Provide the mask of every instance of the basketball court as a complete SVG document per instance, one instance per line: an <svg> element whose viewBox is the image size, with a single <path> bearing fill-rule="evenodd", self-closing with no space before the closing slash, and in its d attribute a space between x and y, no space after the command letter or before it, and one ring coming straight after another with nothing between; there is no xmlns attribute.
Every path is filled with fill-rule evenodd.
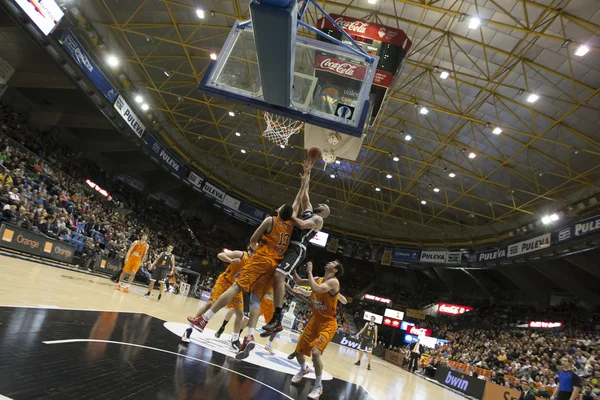
<svg viewBox="0 0 600 400"><path fill-rule="evenodd" d="M311 375L300 385L289 384L297 366L296 360L288 361L286 355L293 351L297 335L285 330L274 342L275 356L268 354L262 347L268 339L258 339L258 346L251 358L238 362L227 348L231 323L219 340L214 337L213 332L219 327L225 312L219 312L203 334L194 333L190 344L185 345L180 342L186 316L194 314L200 300L169 294L164 296L161 304L143 298L144 288L136 287L127 294L115 290L113 283L106 278L0 255L0 274L6 278L0 298L0 395L13 399L58 398L137 398L276 399L305 399L311 385ZM324 353L324 393L322 399L434 399L455 400L463 397L377 358L373 360L372 371L353 365L358 355L357 351L331 343Z"/></svg>

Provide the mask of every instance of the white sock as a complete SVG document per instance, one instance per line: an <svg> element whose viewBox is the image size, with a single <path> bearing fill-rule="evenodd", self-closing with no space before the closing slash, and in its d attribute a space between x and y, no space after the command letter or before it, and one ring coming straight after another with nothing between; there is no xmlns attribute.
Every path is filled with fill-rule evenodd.
<svg viewBox="0 0 600 400"><path fill-rule="evenodd" d="M252 336L255 330L255 328L248 328L248 332L246 336L247 337L251 336L251 334Z"/></svg>
<svg viewBox="0 0 600 400"><path fill-rule="evenodd" d="M307 366L306 363L302 363L304 364L300 364L301 370L301 371L305 372L303 371L306 371Z"/></svg>
<svg viewBox="0 0 600 400"><path fill-rule="evenodd" d="M203 318L207 321L211 319L215 314L215 313L211 311L213 310L209 310L203 314Z"/></svg>
<svg viewBox="0 0 600 400"><path fill-rule="evenodd" d="M322 376L320 375L316 375L315 386L322 386L321 379Z"/></svg>
<svg viewBox="0 0 600 400"><path fill-rule="evenodd" d="M232 342L233 341L235 341L239 340L239 333L233 333L231 337Z"/></svg>

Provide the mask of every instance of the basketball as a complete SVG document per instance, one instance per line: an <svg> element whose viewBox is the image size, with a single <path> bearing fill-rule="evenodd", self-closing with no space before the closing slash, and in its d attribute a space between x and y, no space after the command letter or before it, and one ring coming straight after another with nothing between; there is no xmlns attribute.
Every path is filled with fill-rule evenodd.
<svg viewBox="0 0 600 400"><path fill-rule="evenodd" d="M317 146L312 146L308 151L308 156L309 160L314 162L319 160L322 156L322 152L321 148Z"/></svg>

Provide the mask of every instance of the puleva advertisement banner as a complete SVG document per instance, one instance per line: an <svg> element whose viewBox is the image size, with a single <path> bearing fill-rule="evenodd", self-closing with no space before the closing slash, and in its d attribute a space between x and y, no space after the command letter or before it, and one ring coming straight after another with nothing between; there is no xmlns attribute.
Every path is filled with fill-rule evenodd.
<svg viewBox="0 0 600 400"><path fill-rule="evenodd" d="M558 242L562 242L574 238L587 235L596 232L600 232L600 216L596 216L580 221L568 227L558 231L557 240Z"/></svg>
<svg viewBox="0 0 600 400"><path fill-rule="evenodd" d="M499 250L494 250L484 251L476 253L476 260L473 262L480 262L493 261L502 259L506 258L507 254L507 249L497 249Z"/></svg>
<svg viewBox="0 0 600 400"><path fill-rule="evenodd" d="M144 141L151 152L151 157L154 159L175 175L183 179L188 178L188 173L187 169L183 164L183 162L169 152L150 134L146 133L143 138Z"/></svg>
<svg viewBox="0 0 600 400"><path fill-rule="evenodd" d="M114 107L130 127L136 134L140 138L142 137L146 129L140 120L128 104L120 94L114 104Z"/></svg>
<svg viewBox="0 0 600 400"><path fill-rule="evenodd" d="M110 103L113 104L118 95L117 91L96 64L70 30L66 30L61 39L62 44L65 49L71 56L85 74Z"/></svg>
<svg viewBox="0 0 600 400"><path fill-rule="evenodd" d="M527 240L517 243L508 246L507 251L508 257L512 257L536 251L549 247L551 244L551 235L552 234L549 233Z"/></svg>
<svg viewBox="0 0 600 400"><path fill-rule="evenodd" d="M215 186L208 182L205 182L205 183L202 189L204 193L205 193L211 197L222 203L224 201L226 193Z"/></svg>
<svg viewBox="0 0 600 400"><path fill-rule="evenodd" d="M203 178L194 172L192 170L189 175L188 180L193 186L195 188L199 190L201 190L203 179Z"/></svg>

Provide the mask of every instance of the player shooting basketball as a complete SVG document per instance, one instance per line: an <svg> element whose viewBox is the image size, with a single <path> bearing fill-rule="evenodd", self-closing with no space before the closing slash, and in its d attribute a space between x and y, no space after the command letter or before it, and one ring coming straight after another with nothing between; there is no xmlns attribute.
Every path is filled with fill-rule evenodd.
<svg viewBox="0 0 600 400"><path fill-rule="evenodd" d="M261 333L261 337L269 336L282 330L282 324L283 314L282 310L285 294L285 279L291 274L294 269L304 261L309 241L323 228L324 218L330 215L330 210L327 204L319 204L313 209L309 196L309 191L310 173L315 161L312 159L303 161L304 173L302 177L302 183L299 191L293 204L294 212L293 222L294 226L289 247L283 259L279 264L275 272L273 287L274 293L275 312L272 319L263 327L264 333ZM299 218L297 217L299 209L303 210Z"/></svg>
<svg viewBox="0 0 600 400"><path fill-rule="evenodd" d="M197 331L202 332L211 318L232 299L243 291L250 292L250 315L248 332L235 358L240 359L247 358L255 346L253 334L257 324L260 313L260 304L262 299L272 287L273 281L273 276L275 269L287 250L291 233L294 225L292 221L293 210L292 206L285 204L278 209L278 215L274 217L269 217L264 220L251 237L249 246L254 250L254 254L243 269L233 285L218 298L212 307L201 316L195 318L187 317L190 323Z"/></svg>

